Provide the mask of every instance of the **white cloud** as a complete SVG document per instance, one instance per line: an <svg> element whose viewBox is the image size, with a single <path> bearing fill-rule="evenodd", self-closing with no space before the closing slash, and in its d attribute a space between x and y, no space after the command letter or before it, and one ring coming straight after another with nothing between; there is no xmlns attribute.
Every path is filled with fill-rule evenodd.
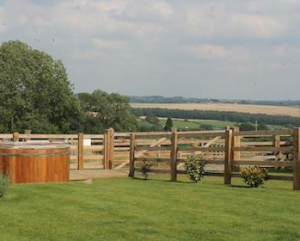
<svg viewBox="0 0 300 241"><path fill-rule="evenodd" d="M186 7L187 22L190 33L200 36L209 37L225 37L229 38L240 37L263 38L270 38L279 36L283 36L293 28L296 21L293 15L291 17L286 11L284 15L276 12L273 14L261 12L256 1L247 3L244 4L238 11L234 5L222 3L218 4L214 1L211 3L206 3L193 5ZM267 7L261 3L265 1L260 1L260 7L262 8ZM273 6L266 4L271 8ZM241 3L237 3L239 7ZM235 0L230 2L236 2ZM298 20L300 20L298 15Z"/></svg>
<svg viewBox="0 0 300 241"><path fill-rule="evenodd" d="M163 1L157 1L159 2L154 2L153 6L155 10L159 12L162 16L167 17L171 16L173 13L173 11L171 7L167 2Z"/></svg>
<svg viewBox="0 0 300 241"><path fill-rule="evenodd" d="M272 17L256 15L244 14L233 14L230 19L233 28L238 30L242 35L251 36L259 38L269 38L278 36L282 36L285 32L289 30L289 25L288 20L277 17Z"/></svg>
<svg viewBox="0 0 300 241"><path fill-rule="evenodd" d="M198 58L205 59L212 59L216 58L218 59L228 57L230 56L230 51L226 50L224 47L213 45L203 45L199 46L190 48L191 52L193 52Z"/></svg>
<svg viewBox="0 0 300 241"><path fill-rule="evenodd" d="M93 38L92 40L93 46L97 47L95 48L106 49L118 49L122 48L126 46L126 43L122 41L118 40L108 40L96 38Z"/></svg>
<svg viewBox="0 0 300 241"><path fill-rule="evenodd" d="M199 86L206 86L220 98L226 91L219 92L212 88L222 80L231 84L248 86L248 90L253 89L251 93L241 86L240 95L261 98L250 82L254 80L265 85L285 79L294 83L300 74L299 58L300 40L299 16L300 0L253 0L249 1L233 0L188 0L184 1L160 0L61 0L45 5L45 1L21 0L6 0L6 4L0 7L0 42L12 39L19 39L28 43L34 47L48 52L56 58L62 59L69 71L69 76L79 91L100 88L111 91L117 87L126 94L136 94L131 91L138 91L142 94L157 94L152 92L160 85L159 91L172 95L208 95L208 91L198 92ZM300 88L300 84L295 87L287 84L277 92L289 93L288 88ZM168 89L170 85L175 86L172 90ZM193 88L184 88L188 84ZM81 79L88 79L89 83ZM261 92L262 98L266 94ZM1 25L4 21L6 25Z"/></svg>
<svg viewBox="0 0 300 241"><path fill-rule="evenodd" d="M5 31L6 27L6 24L3 17L4 11L0 6L0 33Z"/></svg>

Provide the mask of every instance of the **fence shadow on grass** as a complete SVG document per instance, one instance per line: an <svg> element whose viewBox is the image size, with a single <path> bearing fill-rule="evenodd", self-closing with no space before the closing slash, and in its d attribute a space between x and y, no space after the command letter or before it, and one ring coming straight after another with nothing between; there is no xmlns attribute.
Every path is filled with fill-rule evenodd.
<svg viewBox="0 0 300 241"><path fill-rule="evenodd" d="M237 188L251 188L251 187L246 185L240 184L233 184L235 185L230 185L230 187ZM261 186L260 188L262 188Z"/></svg>
<svg viewBox="0 0 300 241"><path fill-rule="evenodd" d="M151 178L151 177L147 179L145 179L142 177L137 176L133 177L134 180L145 181L152 181L156 182L169 183L184 184L195 184L191 182L192 181L186 180L187 181L181 180L177 180L176 182L169 180L165 179L161 179L157 178L159 179Z"/></svg>

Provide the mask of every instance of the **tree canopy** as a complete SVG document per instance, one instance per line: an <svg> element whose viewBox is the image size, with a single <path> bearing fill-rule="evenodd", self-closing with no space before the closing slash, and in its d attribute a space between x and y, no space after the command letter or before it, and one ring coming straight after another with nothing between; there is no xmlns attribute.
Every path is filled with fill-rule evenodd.
<svg viewBox="0 0 300 241"><path fill-rule="evenodd" d="M136 117L131 114L129 103L127 98L115 93L109 94L100 90L96 90L92 94L86 93L79 94L77 99L73 93L73 88L68 79L66 70L62 62L58 60L54 60L51 56L41 51L35 50L26 44L19 41L10 41L0 45L0 132L24 132L24 130L29 129L34 133L70 133L74 132L97 133L103 133L104 129L112 127L117 131L135 131L137 127Z"/></svg>
<svg viewBox="0 0 300 241"><path fill-rule="evenodd" d="M96 90L92 93L81 93L77 95L79 99L83 110L85 114L87 122L84 129L85 132L93 132L88 129L88 127L96 128L98 133L103 131L104 129L112 127L117 131L137 131L137 124L136 117L131 114L131 109L128 98L115 93L109 94L100 90ZM91 125L90 122L96 122Z"/></svg>
<svg viewBox="0 0 300 241"><path fill-rule="evenodd" d="M54 60L51 56L43 52L33 49L26 44L18 41L10 41L0 45L0 113L1 117L0 130L5 132L22 131L25 129L30 129L34 132L41 133L45 133L68 132L77 128L76 123L77 118L80 113L79 104L77 100L73 97L72 86L68 80L66 70L61 61Z"/></svg>

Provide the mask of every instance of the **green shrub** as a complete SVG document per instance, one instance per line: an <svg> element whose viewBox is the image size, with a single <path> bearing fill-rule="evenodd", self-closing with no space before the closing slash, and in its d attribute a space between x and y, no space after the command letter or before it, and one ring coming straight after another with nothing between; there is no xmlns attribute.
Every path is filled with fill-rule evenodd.
<svg viewBox="0 0 300 241"><path fill-rule="evenodd" d="M241 176L246 184L252 187L259 187L261 184L262 186L267 179L268 181L268 176L267 169L258 167L256 166L252 166L254 167L246 167L242 169L241 170L240 172Z"/></svg>
<svg viewBox="0 0 300 241"><path fill-rule="evenodd" d="M9 184L9 178L1 172L0 173L0 198L3 197L8 188Z"/></svg>
<svg viewBox="0 0 300 241"><path fill-rule="evenodd" d="M144 178L144 180L147 180L149 175L150 168L152 165L150 162L144 161L141 166L141 171L142 175Z"/></svg>
<svg viewBox="0 0 300 241"><path fill-rule="evenodd" d="M196 182L201 181L204 175L204 168L205 164L201 157L197 157L196 155L192 155L188 157L186 163L186 170L188 174L190 179L193 183L198 183Z"/></svg>

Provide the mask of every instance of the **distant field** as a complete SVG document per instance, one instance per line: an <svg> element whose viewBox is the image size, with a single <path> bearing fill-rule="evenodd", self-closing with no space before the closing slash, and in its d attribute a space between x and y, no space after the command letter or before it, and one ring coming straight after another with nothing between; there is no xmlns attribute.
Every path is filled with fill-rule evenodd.
<svg viewBox="0 0 300 241"><path fill-rule="evenodd" d="M174 127L180 129L184 129L188 130L189 129L197 129L202 125L210 125L215 129L223 129L228 126L234 126L239 123L232 122L228 121L210 120L194 119L188 119L186 120L182 119L172 118ZM138 120L137 118L140 127L143 126L151 127L153 125L152 124L146 121L139 118ZM162 117L158 117L161 126L164 127L167 118ZM284 128L282 126L268 125L267 126L272 130Z"/></svg>
<svg viewBox="0 0 300 241"><path fill-rule="evenodd" d="M275 116L282 115L295 117L299 117L299 107L282 106L278 106L256 105L252 105L230 104L225 104L221 103L215 104L190 103L165 104L147 103L131 103L132 108L158 108L177 109L188 110L221 111L225 111L229 112L229 111L245 113L258 114L277 115Z"/></svg>
<svg viewBox="0 0 300 241"><path fill-rule="evenodd" d="M223 129L227 126L233 126L237 123L227 121L209 120L189 119L188 120L180 119L173 118L173 126L179 129L197 129L199 128L201 124L211 125L214 129ZM151 127L153 125L152 124L144 120L140 119L138 119L138 122L140 127L143 126ZM167 118L159 117L158 117L160 121L160 125L164 128L165 124Z"/></svg>
<svg viewBox="0 0 300 241"><path fill-rule="evenodd" d="M173 123L174 127L181 129L194 129L199 128L201 124L210 125L215 129L223 129L227 126L234 126L236 123L231 122L227 121L208 120L188 120L188 121L177 119L173 119ZM166 118L159 118L162 126L165 126Z"/></svg>

